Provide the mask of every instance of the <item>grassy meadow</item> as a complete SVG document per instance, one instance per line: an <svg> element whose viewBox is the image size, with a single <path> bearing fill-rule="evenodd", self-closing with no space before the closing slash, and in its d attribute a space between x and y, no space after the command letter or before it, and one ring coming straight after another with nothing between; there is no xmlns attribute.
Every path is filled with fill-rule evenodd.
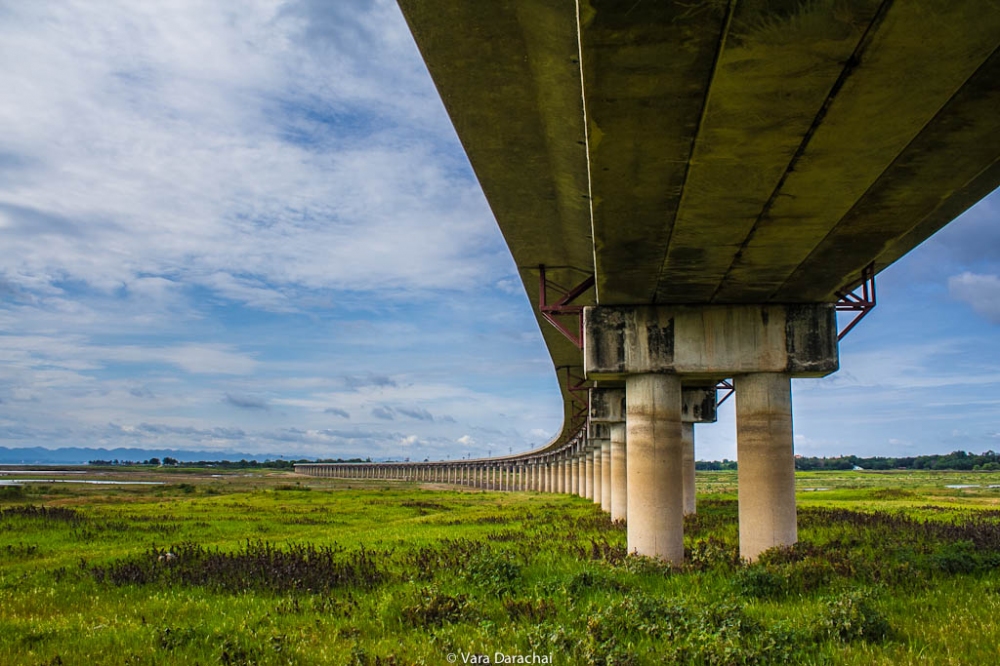
<svg viewBox="0 0 1000 666"><path fill-rule="evenodd" d="M771 552L751 567L738 561L735 472L699 472L699 513L686 520L687 563L677 569L626 553L625 532L588 500L560 495L485 492L423 484L307 478L288 473L181 470L88 472L85 478L151 480L164 486L91 486L55 483L0 487L0 664L412 664L495 663L497 656L557 664L979 664L1000 662L1000 487L1000 472L818 472L798 474L800 544Z"/></svg>

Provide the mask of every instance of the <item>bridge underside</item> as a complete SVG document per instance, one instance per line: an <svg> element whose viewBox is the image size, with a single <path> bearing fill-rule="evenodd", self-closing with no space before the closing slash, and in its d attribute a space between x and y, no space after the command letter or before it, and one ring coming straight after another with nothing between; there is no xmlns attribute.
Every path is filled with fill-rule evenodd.
<svg viewBox="0 0 1000 666"><path fill-rule="evenodd" d="M568 0L398 0L513 255L532 303L538 303L538 265L547 265L549 279L569 287L594 274L596 285L576 302L607 305L829 302L860 282L862 270L872 264L876 272L891 264L1000 184L1000 4L970 0L717 0L702 3ZM580 351L539 318L555 366L580 375ZM565 372L560 373L569 421L575 411Z"/></svg>

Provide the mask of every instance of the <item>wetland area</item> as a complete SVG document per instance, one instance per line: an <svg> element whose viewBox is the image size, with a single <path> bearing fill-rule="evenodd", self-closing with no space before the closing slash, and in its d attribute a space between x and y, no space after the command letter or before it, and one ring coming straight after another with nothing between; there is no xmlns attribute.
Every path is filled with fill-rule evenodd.
<svg viewBox="0 0 1000 666"><path fill-rule="evenodd" d="M678 569L627 553L624 531L588 500L564 495L486 492L432 484L311 478L280 471L182 468L78 468L1 474L0 480L21 482L0 487L0 664L407 664L498 663L607 664L976 664L1000 662L1000 472L801 472L797 475L800 541L795 547L770 551L752 566L738 561L736 472L698 472L698 513L685 519L686 564Z"/></svg>

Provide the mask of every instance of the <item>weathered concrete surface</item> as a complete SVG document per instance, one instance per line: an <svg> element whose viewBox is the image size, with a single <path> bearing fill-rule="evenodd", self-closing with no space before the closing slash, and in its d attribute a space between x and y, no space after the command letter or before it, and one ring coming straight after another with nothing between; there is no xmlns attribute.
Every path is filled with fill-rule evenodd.
<svg viewBox="0 0 1000 666"><path fill-rule="evenodd" d="M626 427L624 421L610 425L611 433L610 481L611 487L611 520L616 521L623 521L627 519L627 460Z"/></svg>
<svg viewBox="0 0 1000 666"><path fill-rule="evenodd" d="M743 558L753 560L763 551L774 546L794 544L797 540L797 534L790 378L785 374L763 373L735 377L736 397L738 483L740 553Z"/></svg>
<svg viewBox="0 0 1000 666"><path fill-rule="evenodd" d="M625 422L625 389L594 388L589 391L590 422L595 423L608 423Z"/></svg>
<svg viewBox="0 0 1000 666"><path fill-rule="evenodd" d="M601 489L602 493L601 498L601 509L609 514L611 510L612 495L611 458L612 443L610 438L601 440L601 455L602 465L601 470L602 474Z"/></svg>
<svg viewBox="0 0 1000 666"><path fill-rule="evenodd" d="M630 551L676 563L683 562L683 516L681 423L680 419L681 385L677 376L662 374L629 375L626 381L627 413L627 543Z"/></svg>
<svg viewBox="0 0 1000 666"><path fill-rule="evenodd" d="M689 423L710 423L717 421L717 391L713 388L684 388L682 392L682 421ZM614 389L596 388L590 390L590 419L592 423L614 424L625 421L625 389Z"/></svg>
<svg viewBox="0 0 1000 666"><path fill-rule="evenodd" d="M696 491L694 423L683 422L681 431L682 439L683 491L683 513L687 515L696 513Z"/></svg>
<svg viewBox="0 0 1000 666"><path fill-rule="evenodd" d="M584 310L584 346L585 372L588 379L619 380L631 374L670 373L689 379L713 380L750 372L780 372L799 377L821 377L838 370L838 356L836 315L832 304L809 305L663 306L606 306L588 307Z"/></svg>
<svg viewBox="0 0 1000 666"><path fill-rule="evenodd" d="M590 499L594 499L594 453L592 445L588 440L585 452L584 493L584 497Z"/></svg>
<svg viewBox="0 0 1000 666"><path fill-rule="evenodd" d="M602 452L604 439L595 438L590 441L593 447L593 495L592 499L594 503L600 505L603 497L603 490L602 486L603 482L603 461Z"/></svg>
<svg viewBox="0 0 1000 666"><path fill-rule="evenodd" d="M580 456L574 455L571 459L571 463L573 466L572 472L570 475L570 491L575 495L584 495L580 491Z"/></svg>
<svg viewBox="0 0 1000 666"><path fill-rule="evenodd" d="M683 388L682 395L681 420L684 424L703 423L713 423L717 421L717 390L713 388Z"/></svg>

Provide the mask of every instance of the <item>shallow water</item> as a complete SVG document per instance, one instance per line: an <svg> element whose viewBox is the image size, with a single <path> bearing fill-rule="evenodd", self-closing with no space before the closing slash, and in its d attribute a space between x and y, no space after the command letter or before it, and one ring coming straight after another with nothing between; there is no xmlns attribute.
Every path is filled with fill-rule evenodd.
<svg viewBox="0 0 1000 666"><path fill-rule="evenodd" d="M41 471L37 470L0 470L0 476L11 475L38 475ZM84 474L88 472L79 470L43 470L41 473L48 475L53 475Z"/></svg>
<svg viewBox="0 0 1000 666"><path fill-rule="evenodd" d="M165 482L153 481L126 481L104 480L68 479L11 479L7 480L0 480L0 486L8 486L21 485L31 483L71 483L101 485L165 485Z"/></svg>

